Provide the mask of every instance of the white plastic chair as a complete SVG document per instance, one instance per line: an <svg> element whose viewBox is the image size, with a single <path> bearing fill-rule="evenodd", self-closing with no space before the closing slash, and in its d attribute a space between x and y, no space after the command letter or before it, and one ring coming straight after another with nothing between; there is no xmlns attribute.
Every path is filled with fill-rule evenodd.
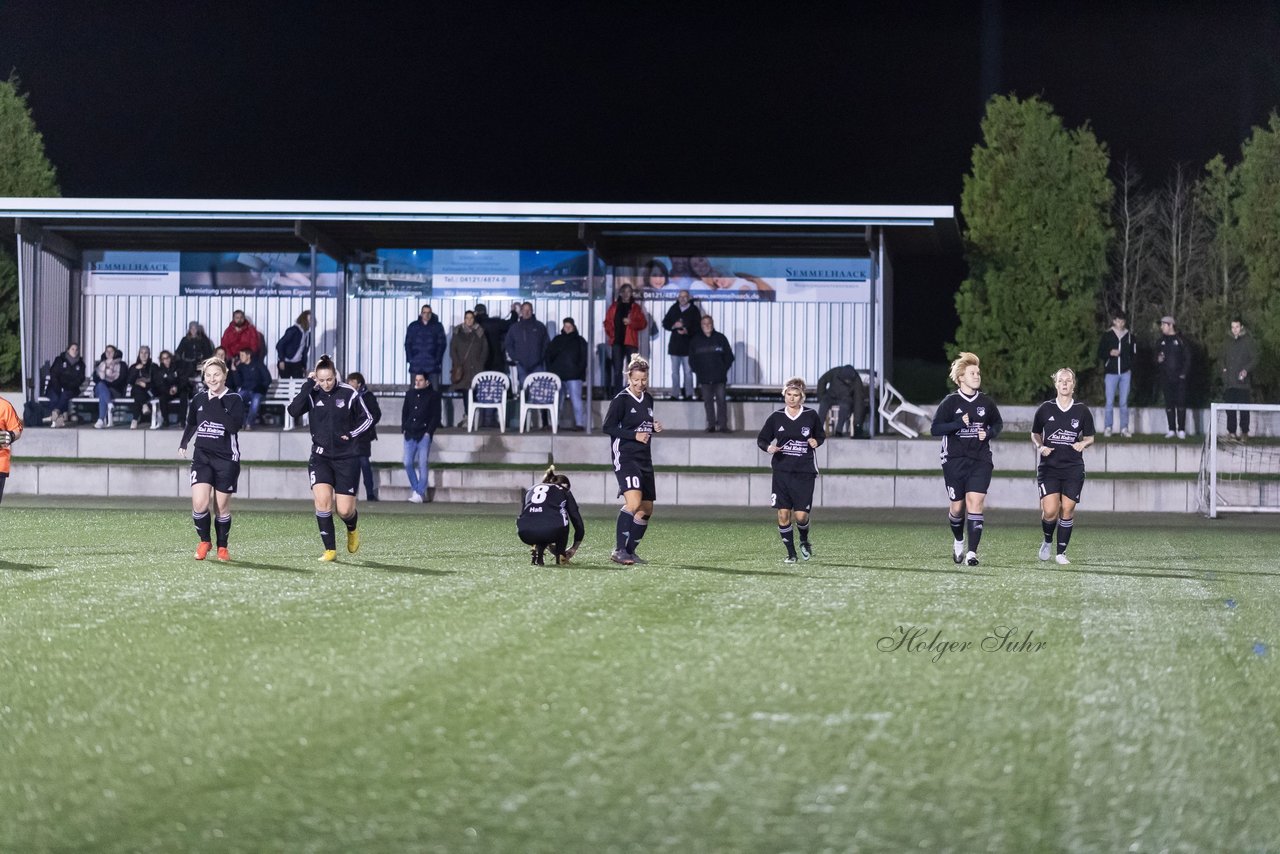
<svg viewBox="0 0 1280 854"><path fill-rule="evenodd" d="M932 420L932 415L921 408L908 402L890 383L882 381L880 391L879 413L884 421L885 425L892 428L908 438L915 438L920 435L919 431L903 421L904 416L915 416L928 420Z"/></svg>
<svg viewBox="0 0 1280 854"><path fill-rule="evenodd" d="M507 394L510 387L510 381L506 374L495 371L484 371L475 375L468 391L468 418L467 422L468 432L473 432L477 421L477 412L483 409L491 409L496 413L501 432L505 433L505 413Z"/></svg>
<svg viewBox="0 0 1280 854"><path fill-rule="evenodd" d="M556 374L548 372L535 372L526 376L525 382L521 389L520 418L520 433L525 432L528 414L538 409L549 413L553 434L558 433L558 417L561 381Z"/></svg>

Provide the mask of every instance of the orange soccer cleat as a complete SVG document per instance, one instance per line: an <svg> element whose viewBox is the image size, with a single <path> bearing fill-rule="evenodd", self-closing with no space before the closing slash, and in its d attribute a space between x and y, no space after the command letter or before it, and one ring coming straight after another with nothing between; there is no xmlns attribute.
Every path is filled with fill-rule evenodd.
<svg viewBox="0 0 1280 854"><path fill-rule="evenodd" d="M195 560L205 560L212 548L212 543L205 541L200 542L194 555Z"/></svg>
<svg viewBox="0 0 1280 854"><path fill-rule="evenodd" d="M226 547L218 547L217 552L217 557L220 562L229 562L230 558L228 550Z"/></svg>

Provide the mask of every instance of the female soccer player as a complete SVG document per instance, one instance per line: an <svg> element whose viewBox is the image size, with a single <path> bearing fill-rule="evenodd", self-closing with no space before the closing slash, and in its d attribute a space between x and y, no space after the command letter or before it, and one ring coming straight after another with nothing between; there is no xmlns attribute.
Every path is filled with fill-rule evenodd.
<svg viewBox="0 0 1280 854"><path fill-rule="evenodd" d="M517 532L523 543L532 546L532 565L543 566L545 553L549 547L558 564L567 564L576 553L584 538L584 525L577 502L572 493L568 476L557 474L553 465L547 469L542 482L531 487L525 495L521 512L517 520ZM573 525L574 537L572 546L568 546L569 525Z"/></svg>
<svg viewBox="0 0 1280 854"><path fill-rule="evenodd" d="M817 473L815 450L825 441L825 433L821 419L812 408L804 407L806 386L803 378L788 379L782 391L785 407L772 413L768 418L757 437L758 447L772 456L772 505L777 511L778 530L787 552L785 563L794 564L797 560L792 518L800 535L799 554L806 561L812 557L812 548L809 538L809 516Z"/></svg>
<svg viewBox="0 0 1280 854"><path fill-rule="evenodd" d="M650 442L653 434L662 431L663 425L654 418L654 402L647 390L649 378L649 364L643 357L633 353L626 368L627 384L613 399L603 421L602 430L612 437L611 450L612 463L624 503L617 521L616 546L610 557L613 562L628 565L647 562L636 556L635 549L646 531L656 497Z"/></svg>
<svg viewBox="0 0 1280 854"><path fill-rule="evenodd" d="M1055 372L1053 380L1057 393L1056 399L1042 403L1034 415L1031 439L1038 455L1037 478L1041 506L1043 539L1038 556L1040 561L1048 561L1056 527L1057 547L1056 562L1061 565L1069 564L1066 554L1073 527L1074 510L1080 499L1085 473L1082 452L1095 442L1095 428L1090 408L1072 399L1076 381L1073 369L1064 367Z"/></svg>
<svg viewBox="0 0 1280 854"><path fill-rule="evenodd" d="M240 460L237 435L244 423L245 409L242 397L227 390L227 365L217 358L210 358L201 365L204 389L195 395L190 404L178 454L185 459L190 440L196 437L190 472L193 521L200 540L194 558L204 561L212 547L210 539L210 504L216 513L217 559L229 562L228 543L232 520L230 501L237 488Z"/></svg>
<svg viewBox="0 0 1280 854"><path fill-rule="evenodd" d="M978 356L963 351L951 364L950 377L958 389L942 401L932 422L931 435L943 437L940 455L945 484L950 501L948 519L953 537L953 560L958 564L979 565L978 548L982 533L984 504L993 469L990 443L1002 430L1003 422L995 401L980 391L981 377ZM968 550L966 555L964 539L967 515Z"/></svg>
<svg viewBox="0 0 1280 854"><path fill-rule="evenodd" d="M333 513L335 509L347 527L347 551L354 554L359 548L357 494L360 478L358 437L373 427L373 418L359 394L350 384L340 383L332 358L323 354L287 410L296 419L310 411L310 429L313 445L309 461L309 477L313 494L315 513L324 549L320 562L333 562L337 556Z"/></svg>

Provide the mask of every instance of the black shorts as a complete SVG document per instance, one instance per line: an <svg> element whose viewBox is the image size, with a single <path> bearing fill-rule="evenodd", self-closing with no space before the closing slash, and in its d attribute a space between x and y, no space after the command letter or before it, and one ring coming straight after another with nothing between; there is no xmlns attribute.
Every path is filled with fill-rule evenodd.
<svg viewBox="0 0 1280 854"><path fill-rule="evenodd" d="M1040 469L1037 472L1037 485L1040 498L1055 494L1060 494L1078 504L1081 497L1084 480L1084 472L1063 472Z"/></svg>
<svg viewBox="0 0 1280 854"><path fill-rule="evenodd" d="M227 494L236 493L241 466L239 461L198 453L192 459L190 470L190 485L203 484L212 485L216 491Z"/></svg>
<svg viewBox="0 0 1280 854"><path fill-rule="evenodd" d="M949 459L942 467L947 493L951 501L961 501L967 493L975 493L986 494L989 489L993 471L993 462L966 457Z"/></svg>
<svg viewBox="0 0 1280 854"><path fill-rule="evenodd" d="M776 509L786 509L804 512L810 512L816 481L816 474L774 471L772 476L771 493L771 506Z"/></svg>
<svg viewBox="0 0 1280 854"><path fill-rule="evenodd" d="M331 486L336 494L356 495L361 478L359 457L334 458L312 455L309 461L308 472L311 488L321 483Z"/></svg>
<svg viewBox="0 0 1280 854"><path fill-rule="evenodd" d="M558 545L562 547L567 543L569 532L569 526L551 527L543 525L522 525L518 523L517 528L519 537L524 544L532 546L541 546Z"/></svg>
<svg viewBox="0 0 1280 854"><path fill-rule="evenodd" d="M621 468L615 471L618 484L618 495L622 496L626 491L641 490L642 500L649 501L656 500L655 478L653 470L624 464Z"/></svg>

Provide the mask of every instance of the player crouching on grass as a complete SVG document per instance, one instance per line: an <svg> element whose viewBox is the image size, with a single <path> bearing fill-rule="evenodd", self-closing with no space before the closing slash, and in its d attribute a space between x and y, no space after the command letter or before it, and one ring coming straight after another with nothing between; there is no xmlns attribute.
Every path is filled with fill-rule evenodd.
<svg viewBox="0 0 1280 854"><path fill-rule="evenodd" d="M373 427L374 420L357 390L349 384L339 382L333 360L323 354L287 410L296 420L310 411L310 431L313 444L308 467L316 518L324 548L320 562L336 561L336 542L333 515L335 509L347 527L347 551L354 554L359 548L357 493L360 480L359 447L358 437Z"/></svg>
<svg viewBox="0 0 1280 854"><path fill-rule="evenodd" d="M1041 504L1043 541L1038 552L1039 560L1046 561L1050 558L1055 529L1057 534L1056 562L1061 565L1069 564L1066 553L1073 529L1074 510L1081 496L1085 474L1083 451L1095 442L1095 427L1090 408L1072 399L1076 381L1073 369L1064 367L1055 372L1052 378L1057 392L1056 399L1042 403L1035 414L1030 438L1037 452L1037 483Z"/></svg>
<svg viewBox="0 0 1280 854"><path fill-rule="evenodd" d="M809 517L818 469L814 452L826 439L822 420L814 409L804 406L806 387L803 379L797 377L788 379L782 391L785 407L770 414L757 437L757 446L771 456L772 476L772 506L776 509L779 534L787 551L785 563L794 564L797 560L794 532L798 530L800 537L799 554L805 561L812 557L812 548L809 538Z"/></svg>
<svg viewBox="0 0 1280 854"><path fill-rule="evenodd" d="M200 540L194 558L204 561L212 547L210 540L210 504L216 513L217 559L229 562L228 543L232 520L230 498L236 492L240 465L238 432L244 424L245 408L243 398L227 389L227 365L215 356L202 363L202 375L205 388L192 399L187 415L185 428L180 441L179 455L185 459L188 446L194 435L195 447L191 460L192 518Z"/></svg>
<svg viewBox="0 0 1280 854"><path fill-rule="evenodd" d="M578 505L570 490L571 486L568 476L557 474L553 465L547 469L542 482L533 486L526 492L517 522L517 531L521 541L532 547L532 565L544 566L545 551L549 548L558 564L568 564L584 539L585 529ZM568 546L569 525L573 525L574 537L572 546Z"/></svg>

